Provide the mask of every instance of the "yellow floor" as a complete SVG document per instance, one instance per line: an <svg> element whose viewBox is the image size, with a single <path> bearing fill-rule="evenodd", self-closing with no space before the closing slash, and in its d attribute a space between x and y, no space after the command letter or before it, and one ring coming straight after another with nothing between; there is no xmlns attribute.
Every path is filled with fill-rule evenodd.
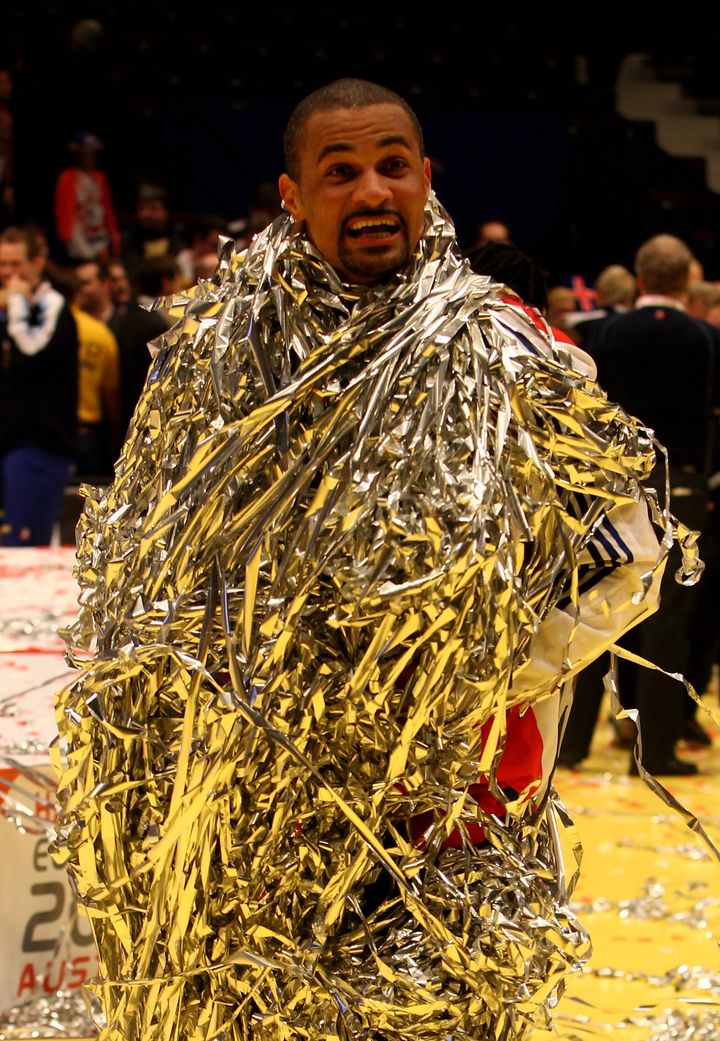
<svg viewBox="0 0 720 1041"><path fill-rule="evenodd" d="M558 770L555 783L576 824L584 849L582 873L574 902L593 938L594 955L585 974L572 978L555 1014L554 1031L536 1031L532 1041L569 1041L616 1036L624 1041L716 1041L720 1036L720 865L680 816L667 807L638 779L627 777L629 753L613 748L611 728L605 723L598 728L591 755L577 771ZM685 807L698 817L716 844L720 844L720 738L717 734L715 748L705 751L679 746L681 757L696 761L703 772L699 777L661 779Z"/></svg>

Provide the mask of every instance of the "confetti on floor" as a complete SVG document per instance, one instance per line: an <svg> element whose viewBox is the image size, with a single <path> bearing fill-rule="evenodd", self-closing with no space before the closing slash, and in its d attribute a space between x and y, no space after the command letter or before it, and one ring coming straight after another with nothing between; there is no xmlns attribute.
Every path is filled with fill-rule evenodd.
<svg viewBox="0 0 720 1041"><path fill-rule="evenodd" d="M626 1041L715 1041L720 1034L720 864L679 815L666 808L641 780L627 776L630 754L613 747L613 732L608 723L598 727L591 755L577 771L557 770L556 785L575 822L584 848L582 871L574 902L592 936L594 953L585 974L571 979L555 1013L553 1032L536 1031L531 1041L582 1041L613 1036ZM720 735L716 734L714 748L702 750L685 745L678 746L682 757L696 761L703 773L696 777L661 779L678 799L701 820L714 843L720 844Z"/></svg>

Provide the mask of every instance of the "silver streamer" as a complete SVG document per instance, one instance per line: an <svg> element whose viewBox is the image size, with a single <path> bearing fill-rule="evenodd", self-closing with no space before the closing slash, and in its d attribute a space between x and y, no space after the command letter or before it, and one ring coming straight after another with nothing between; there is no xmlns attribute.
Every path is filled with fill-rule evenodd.
<svg viewBox="0 0 720 1041"><path fill-rule="evenodd" d="M15 1039L52 1038L77 1039L94 1037L97 1031L89 1012L87 1000L83 992L75 991L62 991L50 996L41 995L15 1006L0 1014L0 1041L11 1041ZM97 1008L95 1017L101 1021L102 1013Z"/></svg>
<svg viewBox="0 0 720 1041"><path fill-rule="evenodd" d="M570 973L589 956L588 938L569 909L558 834L565 819L554 798L501 789L497 772L505 747L506 711L543 701L582 661L570 660L581 555L608 506L647 502L666 539L635 598L641 601L673 539L673 524L642 485L655 463L651 434L603 395L489 280L473 276L457 252L452 225L432 198L424 236L408 269L370 291L344 285L284 216L238 257L227 243L214 279L167 303L181 318L162 340L111 489L87 499L78 558L82 612L67 636L80 675L58 699L61 816L54 855L67 866L96 934L102 971L94 987L107 1019L103 1041L354 1039L393 1041L515 1041L545 1022ZM540 624L562 603L574 621L553 677L532 683L532 650ZM699 568L691 532L685 534L685 574L691 581ZM472 795L478 785L497 801L497 816Z"/></svg>

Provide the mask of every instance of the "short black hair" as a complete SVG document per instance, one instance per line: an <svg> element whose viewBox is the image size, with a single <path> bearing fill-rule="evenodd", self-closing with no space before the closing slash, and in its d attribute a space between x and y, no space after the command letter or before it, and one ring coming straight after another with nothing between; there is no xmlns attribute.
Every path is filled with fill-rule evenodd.
<svg viewBox="0 0 720 1041"><path fill-rule="evenodd" d="M464 254L475 274L487 275L511 288L525 303L537 308L543 314L547 312L548 298L548 275L537 261L512 244L488 243L469 250Z"/></svg>
<svg viewBox="0 0 720 1041"><path fill-rule="evenodd" d="M140 263L133 273L132 280L137 291L141 295L157 298L164 292L163 283L164 279L171 279L179 274L179 267L171 255L147 259Z"/></svg>
<svg viewBox="0 0 720 1041"><path fill-rule="evenodd" d="M99 279L104 281L108 279L109 275L108 265L104 259L96 258L88 258L84 259L75 259L72 264L73 273L77 276L78 269L88 264L93 264L97 269Z"/></svg>
<svg viewBox="0 0 720 1041"><path fill-rule="evenodd" d="M378 104L393 104L403 109L409 117L416 134L421 154L425 154L422 131L417 116L411 107L400 95L389 89L369 81L351 78L342 78L320 88L304 98L296 107L292 113L285 129L284 138L285 169L293 180L297 180L299 175L299 156L302 133L308 121L315 113L341 108L363 108Z"/></svg>
<svg viewBox="0 0 720 1041"><path fill-rule="evenodd" d="M215 231L219 231L225 235L228 223L227 219L220 215L207 212L197 215L193 222L193 229L195 233L202 236L206 236Z"/></svg>

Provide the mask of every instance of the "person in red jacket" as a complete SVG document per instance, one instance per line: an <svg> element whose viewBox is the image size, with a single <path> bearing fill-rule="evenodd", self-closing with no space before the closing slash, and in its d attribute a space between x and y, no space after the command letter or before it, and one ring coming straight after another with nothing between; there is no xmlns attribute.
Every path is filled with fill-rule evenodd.
<svg viewBox="0 0 720 1041"><path fill-rule="evenodd" d="M109 185L105 174L96 168L96 157L103 144L93 133L77 132L70 139L68 148L76 157L76 163L62 171L56 184L54 205L57 236L70 259L77 260L92 260L119 255L120 240L118 228Z"/></svg>

